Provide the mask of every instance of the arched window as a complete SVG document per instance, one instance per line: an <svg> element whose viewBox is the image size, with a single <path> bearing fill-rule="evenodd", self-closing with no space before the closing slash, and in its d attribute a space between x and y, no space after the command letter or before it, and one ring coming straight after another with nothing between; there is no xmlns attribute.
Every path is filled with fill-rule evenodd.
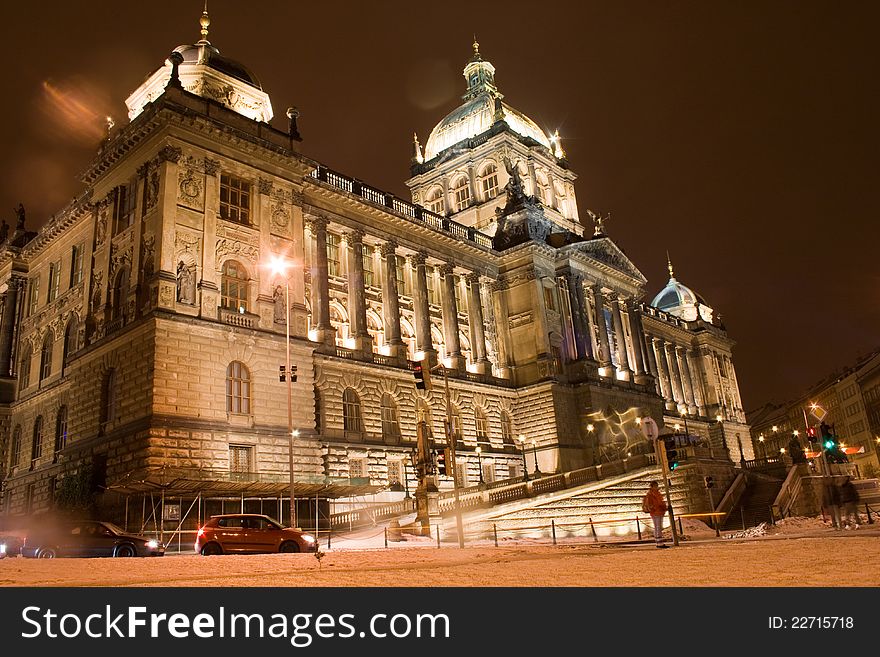
<svg viewBox="0 0 880 657"><path fill-rule="evenodd" d="M489 427L488 420L483 409L479 407L475 407L474 412L477 442L483 444L489 444Z"/></svg>
<svg viewBox="0 0 880 657"><path fill-rule="evenodd" d="M427 439L430 441L433 437L433 433L432 429L433 425L432 415L430 407L424 399L418 398L416 403L417 417L417 422L424 422L425 429L427 432Z"/></svg>
<svg viewBox="0 0 880 657"><path fill-rule="evenodd" d="M498 193L498 182L497 169L494 164L489 164L482 170L480 178L484 201L494 198Z"/></svg>
<svg viewBox="0 0 880 657"><path fill-rule="evenodd" d="M463 211L469 207L471 198L468 180L466 177L462 176L454 183L453 190L457 212Z"/></svg>
<svg viewBox="0 0 880 657"><path fill-rule="evenodd" d="M347 433L354 433L359 434L363 432L361 408L361 401L356 391L351 388L346 388L343 393L342 402L343 400L343 417L344 431Z"/></svg>
<svg viewBox="0 0 880 657"><path fill-rule="evenodd" d="M77 328L75 320L71 319L68 323L65 330L63 350L63 362L78 349L77 340Z"/></svg>
<svg viewBox="0 0 880 657"><path fill-rule="evenodd" d="M57 458L57 454L66 447L68 435L68 411L66 406L62 406L59 410L57 415L54 448L55 458Z"/></svg>
<svg viewBox="0 0 880 657"><path fill-rule="evenodd" d="M501 410L501 420L502 440L505 445L515 445L514 438L514 434L513 421L511 416L507 411Z"/></svg>
<svg viewBox="0 0 880 657"><path fill-rule="evenodd" d="M27 346L21 351L23 352L20 360L19 375L19 392L20 392L28 387L30 383L31 355L31 350L29 346Z"/></svg>
<svg viewBox="0 0 880 657"><path fill-rule="evenodd" d="M443 196L443 190L439 187L435 187L426 195L426 205L427 209L434 213L442 215L445 214L445 204Z"/></svg>
<svg viewBox="0 0 880 657"><path fill-rule="evenodd" d="M35 463L42 455L43 427L43 416L41 415L36 418L34 423L32 444L31 465L32 470L35 464Z"/></svg>
<svg viewBox="0 0 880 657"><path fill-rule="evenodd" d="M40 375L40 382L51 376L54 335L51 330L48 331L43 343L41 351Z"/></svg>
<svg viewBox="0 0 880 657"><path fill-rule="evenodd" d="M251 411L250 408L250 374L246 365L238 361L233 361L228 365L226 375L226 388L227 412L233 414L249 415Z"/></svg>
<svg viewBox="0 0 880 657"><path fill-rule="evenodd" d="M245 313L248 309L248 273L241 264L233 260L229 260L224 263L221 273L221 306L227 309L234 310L240 313Z"/></svg>
<svg viewBox="0 0 880 657"><path fill-rule="evenodd" d="M22 429L21 425L16 425L13 434L10 453L10 471L19 465L20 465L22 454Z"/></svg>
<svg viewBox="0 0 880 657"><path fill-rule="evenodd" d="M381 415L382 435L384 442L395 443L400 440L400 430L397 405L391 394L386 392L382 395L381 404Z"/></svg>
<svg viewBox="0 0 880 657"><path fill-rule="evenodd" d="M102 394L101 422L104 424L111 422L116 419L117 382L116 369L111 367L105 374L104 378Z"/></svg>
<svg viewBox="0 0 880 657"><path fill-rule="evenodd" d="M128 282L128 267L123 267L116 276L114 287L112 293L112 298L111 317L113 320L124 319Z"/></svg>

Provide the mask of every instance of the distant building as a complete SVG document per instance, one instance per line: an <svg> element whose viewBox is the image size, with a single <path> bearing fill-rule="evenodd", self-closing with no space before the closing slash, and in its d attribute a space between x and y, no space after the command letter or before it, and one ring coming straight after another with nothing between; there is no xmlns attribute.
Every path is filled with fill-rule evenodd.
<svg viewBox="0 0 880 657"><path fill-rule="evenodd" d="M435 127L424 148L414 142L410 203L303 156L294 111L287 133L271 127L272 103L255 75L210 44L205 13L201 41L181 47L127 99L130 123L110 134L82 176L85 191L32 236L18 232L0 247L3 512L42 512L86 487L119 517L125 495L196 494L281 500L289 474L286 384L279 381L289 311L291 359L299 377L293 385L294 475L299 496L353 494L363 485L396 490L416 484L410 460L418 421L424 420L436 446L445 443L446 398L436 374L434 391L416 390L409 360L444 364L450 373L452 425L460 444L457 474L463 486L522 475L524 465L545 473L573 469L648 449L636 421L646 414L727 452L735 462L754 458L732 358L733 342L709 304L673 277L651 303L646 303L646 279L609 236L601 216L586 234L562 142L505 102L477 45L464 71L468 86L463 103ZM275 257L292 262L288 275L275 275L266 265Z"/></svg>

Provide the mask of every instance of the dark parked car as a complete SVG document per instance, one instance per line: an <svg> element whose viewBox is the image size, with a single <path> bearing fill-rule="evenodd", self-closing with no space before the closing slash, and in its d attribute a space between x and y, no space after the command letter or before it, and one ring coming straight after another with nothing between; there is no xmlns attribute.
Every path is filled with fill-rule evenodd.
<svg viewBox="0 0 880 657"><path fill-rule="evenodd" d="M199 529L194 547L196 552L206 556L226 553L313 552L317 551L317 543L314 537L297 529L285 528L267 516L254 514L231 514L212 517Z"/></svg>
<svg viewBox="0 0 880 657"><path fill-rule="evenodd" d="M20 531L5 531L0 533L0 559L19 555L24 539L25 532Z"/></svg>
<svg viewBox="0 0 880 657"><path fill-rule="evenodd" d="M46 558L65 557L108 557L163 556L166 548L155 539L126 532L112 523L99 521L79 521L77 522L64 522L33 530L28 533L21 548L21 554L26 557Z"/></svg>

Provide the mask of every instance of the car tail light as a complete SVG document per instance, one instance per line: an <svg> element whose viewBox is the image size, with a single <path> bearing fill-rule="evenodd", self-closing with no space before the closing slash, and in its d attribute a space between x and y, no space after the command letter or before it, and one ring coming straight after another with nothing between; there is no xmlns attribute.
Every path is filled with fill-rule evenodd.
<svg viewBox="0 0 880 657"><path fill-rule="evenodd" d="M203 528L199 528L197 533L197 537L200 537L204 536L204 532L205 533Z"/></svg>

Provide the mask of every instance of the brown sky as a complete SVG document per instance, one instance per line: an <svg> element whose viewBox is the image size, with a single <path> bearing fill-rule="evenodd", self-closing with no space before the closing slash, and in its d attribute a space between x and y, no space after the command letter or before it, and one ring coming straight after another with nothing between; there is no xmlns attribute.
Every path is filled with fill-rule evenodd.
<svg viewBox="0 0 880 657"><path fill-rule="evenodd" d="M465 91L462 70L475 32L485 58L496 66L496 80L507 101L550 131L559 128L577 181L579 207L613 212L608 232L648 277L648 302L666 282L665 251L670 250L678 279L697 290L721 315L738 345L734 354L746 408L792 395L879 344L880 276L877 263L878 177L878 3L758 2L248 2L210 0L210 40L225 54L249 65L272 98L279 128L285 128L284 109L298 105L304 153L333 167L405 197L412 131L423 139ZM0 48L6 67L0 136L0 212L11 224L19 200L28 208L29 228L37 227L80 191L76 176L91 158L104 115L126 122L123 100L177 45L197 41L200 0L135 4L92 0L87 3L42 2L4 6L5 33Z"/></svg>

